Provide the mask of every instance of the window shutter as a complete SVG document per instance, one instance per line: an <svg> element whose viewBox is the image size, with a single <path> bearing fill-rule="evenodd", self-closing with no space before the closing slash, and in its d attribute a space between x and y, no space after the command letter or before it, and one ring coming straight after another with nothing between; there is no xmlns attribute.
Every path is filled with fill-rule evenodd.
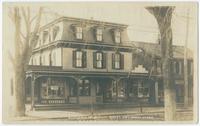
<svg viewBox="0 0 200 126"><path fill-rule="evenodd" d="M124 55L122 54L120 54L120 69L124 69Z"/></svg>
<svg viewBox="0 0 200 126"><path fill-rule="evenodd" d="M116 55L112 54L112 69L115 69L115 56Z"/></svg>
<svg viewBox="0 0 200 126"><path fill-rule="evenodd" d="M73 67L76 67L76 50L73 50L73 54L72 61Z"/></svg>
<svg viewBox="0 0 200 126"><path fill-rule="evenodd" d="M97 63L96 58L97 60L96 53L97 52L93 52L93 67L96 68L97 68Z"/></svg>
<svg viewBox="0 0 200 126"><path fill-rule="evenodd" d="M83 51L82 59L83 67L86 68L87 66L87 55L86 51Z"/></svg>
<svg viewBox="0 0 200 126"><path fill-rule="evenodd" d="M102 53L103 55L103 69L107 68L106 67L106 62L107 58L105 57L107 57L106 53Z"/></svg>

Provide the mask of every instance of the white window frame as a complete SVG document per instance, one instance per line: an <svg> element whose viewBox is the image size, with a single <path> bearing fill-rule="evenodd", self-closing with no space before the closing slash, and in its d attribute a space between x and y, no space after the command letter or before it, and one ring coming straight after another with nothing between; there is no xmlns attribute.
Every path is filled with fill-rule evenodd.
<svg viewBox="0 0 200 126"><path fill-rule="evenodd" d="M75 60L76 64L76 67L82 67L83 66L83 62L81 61L83 61L82 57L83 59L83 52L81 51L76 51L76 56L75 54L76 58L76 62Z"/></svg>
<svg viewBox="0 0 200 126"><path fill-rule="evenodd" d="M76 28L76 38L79 39L83 39L83 31L82 27L78 26Z"/></svg>
<svg viewBox="0 0 200 126"><path fill-rule="evenodd" d="M102 68L103 66L103 53L101 52L97 52L96 54L96 58L97 68Z"/></svg>
<svg viewBox="0 0 200 126"><path fill-rule="evenodd" d="M114 37L115 39L115 43L119 43L117 44L121 43L121 32L117 30L116 29Z"/></svg>
<svg viewBox="0 0 200 126"><path fill-rule="evenodd" d="M114 56L114 65L115 69L120 69L120 54L118 53L117 52Z"/></svg>
<svg viewBox="0 0 200 126"><path fill-rule="evenodd" d="M103 39L103 30L101 28L97 28L96 31L96 40L98 41L102 41Z"/></svg>

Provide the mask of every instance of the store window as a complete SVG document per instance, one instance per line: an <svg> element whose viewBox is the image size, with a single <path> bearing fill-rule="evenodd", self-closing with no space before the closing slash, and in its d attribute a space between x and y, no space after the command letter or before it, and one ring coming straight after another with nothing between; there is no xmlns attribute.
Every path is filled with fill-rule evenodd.
<svg viewBox="0 0 200 126"><path fill-rule="evenodd" d="M79 86L80 96L90 96L90 84L89 80L81 80Z"/></svg>
<svg viewBox="0 0 200 126"><path fill-rule="evenodd" d="M64 96L64 81L60 80L49 80L45 79L47 80L43 80L41 84L41 97L44 99L49 99L54 98L52 99L63 98Z"/></svg>
<svg viewBox="0 0 200 126"><path fill-rule="evenodd" d="M96 86L96 94L97 96L101 96L103 93L102 87L101 87L100 83L97 83Z"/></svg>
<svg viewBox="0 0 200 126"><path fill-rule="evenodd" d="M122 82L118 84L118 97L124 98L126 95L126 86L123 82L122 80Z"/></svg>
<svg viewBox="0 0 200 126"><path fill-rule="evenodd" d="M143 82L142 81L138 81L138 97L141 97L139 98L144 97L149 97L149 88L145 86Z"/></svg>

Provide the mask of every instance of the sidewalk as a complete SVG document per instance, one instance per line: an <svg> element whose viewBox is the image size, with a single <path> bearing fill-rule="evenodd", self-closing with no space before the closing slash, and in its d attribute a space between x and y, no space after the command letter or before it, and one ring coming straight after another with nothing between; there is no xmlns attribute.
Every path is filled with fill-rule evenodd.
<svg viewBox="0 0 200 126"><path fill-rule="evenodd" d="M133 114L138 116L143 115L156 115L165 113L163 107L143 107L141 113L141 108L136 107L134 108L111 108L97 109L93 109L93 112L91 108L83 108L72 110L73 109L68 110L52 111L29 111L25 114L29 117L31 117L37 119L61 119L67 118L65 119L77 118L95 116L97 117L102 116L106 116L123 115L133 115ZM186 111L191 111L191 108L185 109L178 108L177 111L177 112Z"/></svg>
<svg viewBox="0 0 200 126"><path fill-rule="evenodd" d="M164 117L164 108L162 107L143 107L141 113L141 108L137 107L133 107L135 108L110 108L94 109L93 112L91 108L84 108L63 110L43 111L28 111L26 112L26 116L21 118L16 118L13 120L18 121L51 121L55 120L66 121L79 121L84 120L82 121L89 120L137 120L142 120L149 121L147 120L158 121L163 121ZM182 108L177 108L177 115L180 116L184 115L190 118L192 118L189 116L192 116L192 112L191 108L186 108L188 109Z"/></svg>

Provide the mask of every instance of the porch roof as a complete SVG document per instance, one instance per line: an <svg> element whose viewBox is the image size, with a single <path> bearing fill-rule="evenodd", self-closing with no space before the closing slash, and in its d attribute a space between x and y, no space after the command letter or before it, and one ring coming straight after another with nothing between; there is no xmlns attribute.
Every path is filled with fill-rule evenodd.
<svg viewBox="0 0 200 126"><path fill-rule="evenodd" d="M34 74L36 74L38 76L49 76L54 77L52 76L58 77L77 76L94 77L121 77L125 78L134 77L148 77L149 79L150 75L152 77L162 77L159 75L151 75L148 73L136 73L129 71L131 72L120 72L122 71L117 72L113 72L95 71L89 71L71 70L63 70L62 67L56 66L32 66L30 65L26 73L27 76Z"/></svg>

